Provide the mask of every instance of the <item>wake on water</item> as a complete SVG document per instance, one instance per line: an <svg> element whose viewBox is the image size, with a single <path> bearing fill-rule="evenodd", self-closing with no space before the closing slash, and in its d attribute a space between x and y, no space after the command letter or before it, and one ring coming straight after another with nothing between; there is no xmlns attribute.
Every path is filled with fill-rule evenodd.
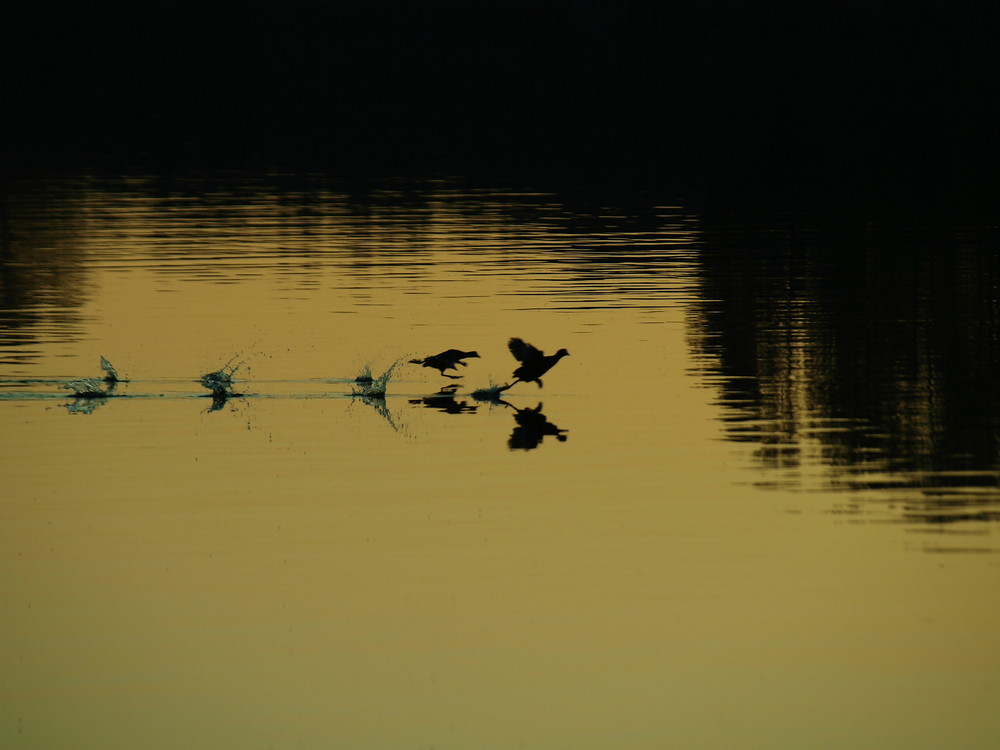
<svg viewBox="0 0 1000 750"><path fill-rule="evenodd" d="M98 378L86 378L63 383L62 387L73 392L73 396L77 398L103 398L111 395L111 390L105 390L106 381Z"/></svg>
<svg viewBox="0 0 1000 750"><path fill-rule="evenodd" d="M50 381L30 381L59 383L62 388L69 390L77 400L99 400L114 396L145 394L119 394L114 392L119 383L130 383L129 379L122 377L111 362L106 357L100 356L100 365L104 378L93 377L63 381L59 379ZM219 369L200 375L196 382L209 391L206 395L223 404L226 399L247 395L237 391L236 374L247 365L248 356L236 361L242 354L236 354ZM365 363L357 376L348 382L352 383L350 398L385 400L389 383L394 376L396 369L405 359L400 358L390 364L386 370L376 377L373 373L371 364ZM470 395L474 400L496 405L505 404L501 396L511 386L496 384L491 377L489 386L474 389Z"/></svg>
<svg viewBox="0 0 1000 750"><path fill-rule="evenodd" d="M72 391L74 396L79 399L96 398L105 398L112 395L118 382L129 382L120 377L112 364L102 355L100 359L100 367L105 373L104 378L87 378L75 380L62 384L62 387Z"/></svg>

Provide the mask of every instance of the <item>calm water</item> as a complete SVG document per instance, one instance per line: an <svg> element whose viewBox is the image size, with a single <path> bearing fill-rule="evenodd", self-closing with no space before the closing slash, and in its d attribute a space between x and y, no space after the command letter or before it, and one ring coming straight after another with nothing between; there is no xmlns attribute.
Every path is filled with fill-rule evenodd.
<svg viewBox="0 0 1000 750"><path fill-rule="evenodd" d="M1000 389L1000 257L996 219L712 213L660 196L603 197L474 188L450 181L345 187L319 178L233 175L224 179L91 178L7 183L3 194L0 325L0 745L13 748L444 748L993 747L1000 730ZM511 336L569 354L536 385L519 383L491 402L472 392L511 381ZM407 361L449 348L479 351L454 381ZM74 398L70 381L100 377L103 355L125 380L99 398ZM200 376L225 367L233 395L212 399ZM385 399L361 396L357 376L388 373Z"/></svg>

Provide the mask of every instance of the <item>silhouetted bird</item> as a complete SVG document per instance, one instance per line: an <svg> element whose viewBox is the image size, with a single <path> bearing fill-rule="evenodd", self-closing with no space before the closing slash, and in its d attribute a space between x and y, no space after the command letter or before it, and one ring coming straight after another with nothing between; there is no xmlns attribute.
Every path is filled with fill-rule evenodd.
<svg viewBox="0 0 1000 750"><path fill-rule="evenodd" d="M543 384L540 378L548 371L564 356L568 356L569 352L563 348L559 349L554 355L544 355L543 352L519 338L511 338L508 343L509 349L514 357L523 364L513 372L515 380L503 389L509 388L517 382L536 382L541 389Z"/></svg>
<svg viewBox="0 0 1000 750"><path fill-rule="evenodd" d="M507 443L510 449L530 450L539 446L546 435L554 435L558 441L563 442L567 440L566 430L555 427L541 411L542 407L541 403L534 409L518 409L504 401L503 403L515 409L515 420L517 425L513 430Z"/></svg>
<svg viewBox="0 0 1000 750"><path fill-rule="evenodd" d="M455 378L460 376L446 375L445 369L457 369L456 365L466 366L468 364L460 360L468 358L479 358L478 352L473 351L467 352L454 349L450 349L438 354L421 359L414 359L409 361L410 363L419 364L425 367L431 367L439 370L444 377Z"/></svg>

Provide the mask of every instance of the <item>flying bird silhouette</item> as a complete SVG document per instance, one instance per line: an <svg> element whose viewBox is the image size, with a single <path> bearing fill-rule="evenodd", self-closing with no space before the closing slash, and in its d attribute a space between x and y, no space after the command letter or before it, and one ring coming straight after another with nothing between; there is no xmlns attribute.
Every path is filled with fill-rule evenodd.
<svg viewBox="0 0 1000 750"><path fill-rule="evenodd" d="M540 389L543 385L540 377L548 372L562 357L570 355L568 351L564 348L559 349L554 355L545 355L542 351L516 337L509 340L508 347L513 356L522 363L513 373L515 380L505 387L504 391L518 382L536 382Z"/></svg>
<svg viewBox="0 0 1000 750"><path fill-rule="evenodd" d="M461 376L445 374L445 370L450 369L457 369L456 365L467 366L467 362L460 361L467 358L479 358L478 352L472 351L466 352L455 349L449 349L438 354L426 357L422 359L415 359L409 360L410 363L422 365L424 367L430 367L439 370L443 376L455 379Z"/></svg>

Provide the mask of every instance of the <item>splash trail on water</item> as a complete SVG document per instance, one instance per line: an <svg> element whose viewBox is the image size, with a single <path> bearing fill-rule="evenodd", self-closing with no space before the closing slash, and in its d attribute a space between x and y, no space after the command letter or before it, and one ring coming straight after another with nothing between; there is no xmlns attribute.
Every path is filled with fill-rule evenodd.
<svg viewBox="0 0 1000 750"><path fill-rule="evenodd" d="M378 378L370 378L370 367L366 364L363 376L366 372L371 380L365 381L359 378L355 380L356 387L352 387L352 395L358 397L373 399L384 399L386 394L388 382L391 380L395 368L400 364L401 360L395 360Z"/></svg>
<svg viewBox="0 0 1000 750"><path fill-rule="evenodd" d="M476 400L496 404L502 404L501 396L504 391L508 389L511 385L502 385L494 384L491 379L489 386L484 388L478 388L471 393L471 397Z"/></svg>

